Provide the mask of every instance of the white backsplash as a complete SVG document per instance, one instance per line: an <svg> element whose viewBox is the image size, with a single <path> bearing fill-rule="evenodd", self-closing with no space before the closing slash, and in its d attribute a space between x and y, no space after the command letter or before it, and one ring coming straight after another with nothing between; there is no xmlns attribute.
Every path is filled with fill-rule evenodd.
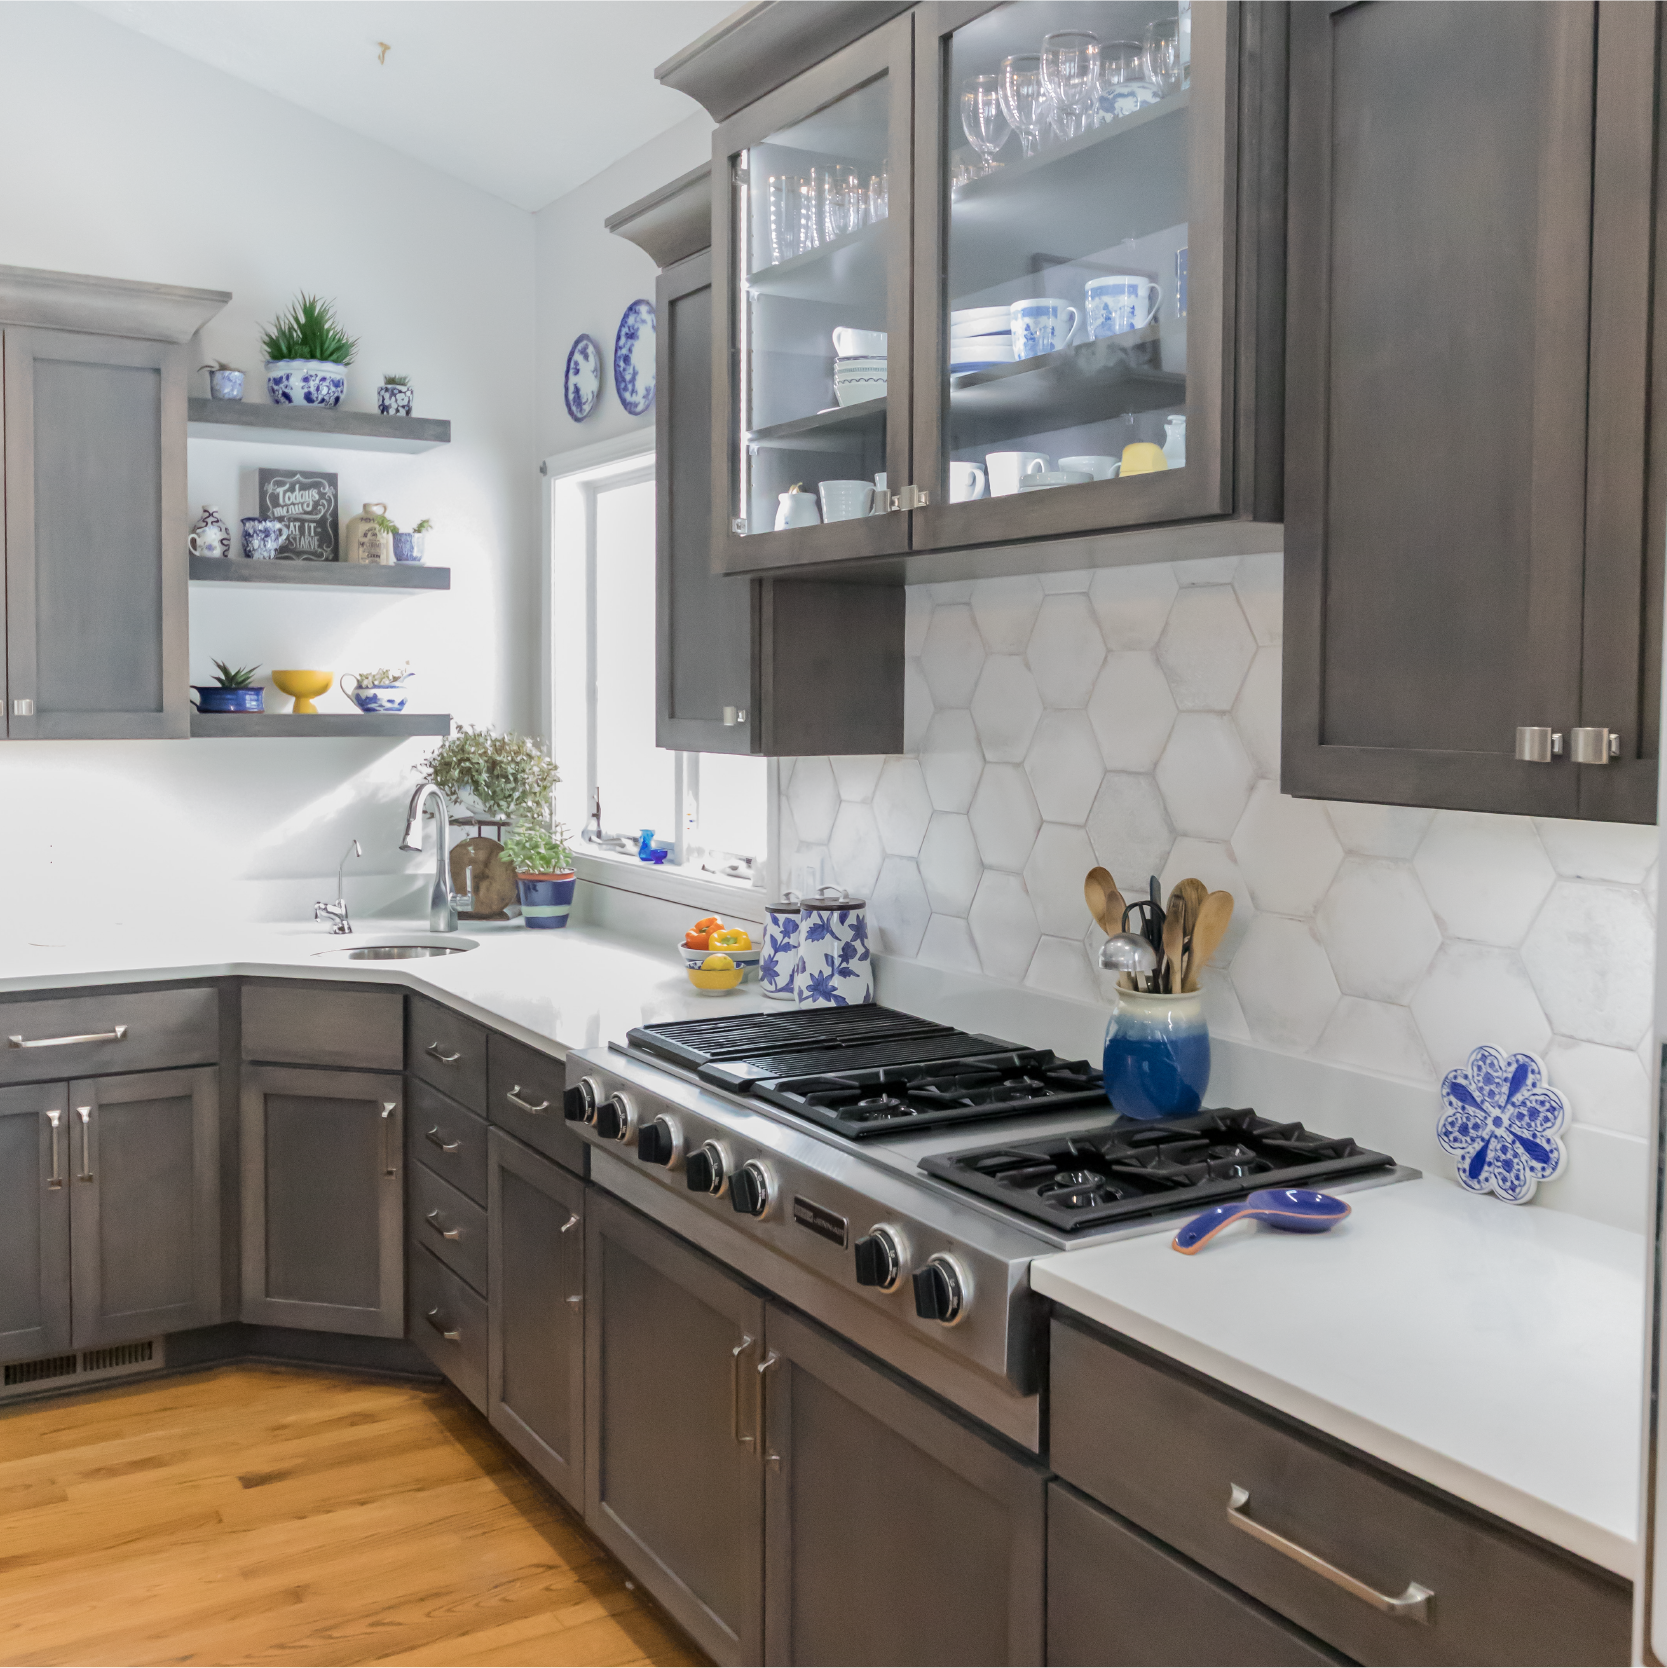
<svg viewBox="0 0 1667 1668"><path fill-rule="evenodd" d="M1540 1053L1580 1122L1639 1139L1647 1128L1656 873L1655 828L1299 800L1278 792L1282 558L1263 556L910 588L907 596L906 755L782 761L781 873L819 859L828 878L866 896L886 953L1091 1003L1104 1000L1081 883L1098 861L1131 897L1156 873L1165 892L1187 874L1234 894L1235 922L1205 982L1213 1034L1429 1086L1483 1040Z"/></svg>

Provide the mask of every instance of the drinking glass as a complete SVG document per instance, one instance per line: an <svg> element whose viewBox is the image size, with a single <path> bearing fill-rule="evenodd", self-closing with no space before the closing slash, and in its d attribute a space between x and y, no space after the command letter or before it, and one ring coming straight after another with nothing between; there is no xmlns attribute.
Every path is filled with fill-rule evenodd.
<svg viewBox="0 0 1667 1668"><path fill-rule="evenodd" d="M1149 24L1144 33L1144 64L1147 78L1157 85L1166 96L1181 84L1181 67L1179 28L1176 18Z"/></svg>
<svg viewBox="0 0 1667 1668"><path fill-rule="evenodd" d="M767 184L770 264L778 264L797 255L803 248L805 180L796 174L769 175Z"/></svg>
<svg viewBox="0 0 1667 1668"><path fill-rule="evenodd" d="M846 231L857 231L867 222L868 193L857 170L851 166L836 170L836 179L843 197L844 209L844 223Z"/></svg>
<svg viewBox="0 0 1667 1668"><path fill-rule="evenodd" d="M1041 63L1042 80L1053 106L1053 125L1062 138L1069 138L1085 131L1095 110L1099 93L1100 42L1094 34L1083 31L1059 31L1044 36Z"/></svg>
<svg viewBox="0 0 1667 1668"><path fill-rule="evenodd" d="M1051 117L1052 101L1043 80L1040 54L1017 54L1003 60L1000 79L1000 102L1002 111L1014 130L1019 134L1023 155L1028 158L1036 153L1042 132Z"/></svg>
<svg viewBox="0 0 1667 1668"><path fill-rule="evenodd" d="M883 166L880 172L871 176L868 188L867 216L869 223L875 223L885 220L888 216L889 170Z"/></svg>
<svg viewBox="0 0 1667 1668"><path fill-rule="evenodd" d="M1013 131L1002 106L1000 77L984 74L968 78L962 84L961 115L963 129L969 141L980 155L986 173L995 167L995 156Z"/></svg>

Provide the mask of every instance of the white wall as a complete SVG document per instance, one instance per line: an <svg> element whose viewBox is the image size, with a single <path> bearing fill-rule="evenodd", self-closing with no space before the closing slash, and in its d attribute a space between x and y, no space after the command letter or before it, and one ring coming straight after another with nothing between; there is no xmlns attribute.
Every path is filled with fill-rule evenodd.
<svg viewBox="0 0 1667 1668"><path fill-rule="evenodd" d="M258 329L303 288L334 299L359 346L346 404L371 410L382 372L411 375L419 414L451 419L453 444L415 457L192 441L189 504L216 503L229 520L252 511L257 467L308 465L337 471L345 508L383 498L401 526L432 517L429 561L452 568L452 591L396 598L199 587L192 592L191 677L204 682L211 659L346 670L410 658L419 673L415 706L508 728L531 728L537 711L537 474L532 216L192 61L75 5L9 3L0 13L0 262L233 291L234 301L203 332L201 359L221 357L252 372L247 397L262 399ZM219 910L255 917L292 914L333 891L336 861L352 836L366 849L347 894L357 911L416 895L419 860L395 850L422 743L254 740L153 743L22 743L0 752L0 870L11 876L10 898L55 924L93 887L101 919L138 919L157 909ZM351 711L338 694L325 707Z"/></svg>

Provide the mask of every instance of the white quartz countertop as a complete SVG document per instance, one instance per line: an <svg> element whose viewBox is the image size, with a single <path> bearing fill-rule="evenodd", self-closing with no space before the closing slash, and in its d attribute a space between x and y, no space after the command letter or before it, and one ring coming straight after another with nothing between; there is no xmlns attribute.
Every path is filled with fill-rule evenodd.
<svg viewBox="0 0 1667 1668"><path fill-rule="evenodd" d="M1621 1575L1634 1576L1639 1476L1644 1249L1640 1236L1572 1215L1468 1194L1453 1181L1424 1179L1349 1193L1352 1216L1328 1234L1304 1236L1238 1223L1193 1257L1173 1252L1168 1232L1051 1256L1031 1264L1032 1286L1053 1301Z"/></svg>
<svg viewBox="0 0 1667 1668"><path fill-rule="evenodd" d="M334 936L322 925L167 924L51 938L43 934L0 939L0 992L65 988L97 983L226 976L283 976L396 984L436 998L531 1043L558 1051L622 1041L629 1029L645 1023L750 1011L766 1006L755 983L714 998L695 992L672 945L663 950L583 926L536 931L518 923L462 922L454 941L474 941L476 948L457 954L403 961L353 961L336 952L378 943L447 940L421 924L371 919L357 925L350 936Z"/></svg>

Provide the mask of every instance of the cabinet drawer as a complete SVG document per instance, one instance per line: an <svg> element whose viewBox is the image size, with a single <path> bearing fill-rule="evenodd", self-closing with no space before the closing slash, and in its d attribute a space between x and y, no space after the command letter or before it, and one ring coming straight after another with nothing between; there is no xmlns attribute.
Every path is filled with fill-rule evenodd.
<svg viewBox="0 0 1667 1668"><path fill-rule="evenodd" d="M486 1301L421 1245L412 1244L409 1253L410 1330L413 1341L483 1414L487 1411L488 1312Z"/></svg>
<svg viewBox="0 0 1667 1668"><path fill-rule="evenodd" d="M115 987L96 996L0 1002L0 1084L84 1077L149 1069L217 1063L219 1052L219 994L215 988L152 991Z"/></svg>
<svg viewBox="0 0 1667 1668"><path fill-rule="evenodd" d="M410 1156L446 1180L479 1205L487 1203L487 1123L426 1083L414 1080L409 1084L407 1129Z"/></svg>
<svg viewBox="0 0 1667 1668"><path fill-rule="evenodd" d="M251 984L243 987L241 1054L243 1060L399 1071L402 1064L402 995L399 991L339 985Z"/></svg>
<svg viewBox="0 0 1667 1668"><path fill-rule="evenodd" d="M494 1032L489 1041L489 1121L578 1174L586 1173L585 1144L563 1117L564 1061Z"/></svg>
<svg viewBox="0 0 1667 1668"><path fill-rule="evenodd" d="M487 1294L487 1212L419 1162L412 1165L409 1175L411 1219L410 1236L437 1256L481 1294Z"/></svg>
<svg viewBox="0 0 1667 1668"><path fill-rule="evenodd" d="M441 1090L476 1113L486 1113L486 1030L441 1005L423 998L413 997L410 1002L406 1057L406 1071Z"/></svg>
<svg viewBox="0 0 1667 1668"><path fill-rule="evenodd" d="M1055 1319L1051 1329L1051 1457L1057 1474L1342 1651L1365 1663L1620 1663L1629 1659L1630 1597L1627 1583L1411 1483L1400 1485L1367 1461L1159 1365L1075 1324ZM1435 1594L1423 1619L1387 1613L1237 1526L1228 1514L1231 1489L1248 1494L1240 1513L1379 1594L1399 1598L1415 1583Z"/></svg>

